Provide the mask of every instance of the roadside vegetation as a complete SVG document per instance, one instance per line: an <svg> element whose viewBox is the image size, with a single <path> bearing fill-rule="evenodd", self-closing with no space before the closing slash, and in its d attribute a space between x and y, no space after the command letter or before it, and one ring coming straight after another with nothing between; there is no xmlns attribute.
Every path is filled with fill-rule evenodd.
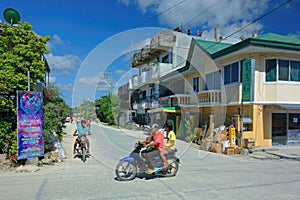
<svg viewBox="0 0 300 200"><path fill-rule="evenodd" d="M99 99L95 101L96 105L96 114L98 119L102 122L106 123L110 125L116 125L118 124L117 121L119 110L119 101L118 96L114 95L106 95L104 96L103 96Z"/></svg>
<svg viewBox="0 0 300 200"><path fill-rule="evenodd" d="M17 91L27 91L27 71L30 70L30 75L31 91L36 91L34 86L39 82L45 82L44 77L46 71L45 63L41 58L42 55L49 53L46 44L50 37L45 37L37 35L33 32L32 27L28 22L20 23L16 26L12 26L2 23L0 29L0 117L0 153L4 153L11 159L16 159L17 153L17 103L16 98ZM49 141L49 136L51 131L55 131L59 136L61 132L61 122L66 116L70 109L61 97L61 95L56 87L49 87L44 90L44 102L43 106L44 110L44 125L45 147Z"/></svg>

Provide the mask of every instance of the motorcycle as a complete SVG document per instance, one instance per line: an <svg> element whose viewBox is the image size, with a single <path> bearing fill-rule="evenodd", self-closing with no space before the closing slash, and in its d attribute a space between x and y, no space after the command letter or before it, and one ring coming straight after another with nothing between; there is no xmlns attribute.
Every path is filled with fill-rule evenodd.
<svg viewBox="0 0 300 200"><path fill-rule="evenodd" d="M126 181L133 180L139 174L144 174L148 167L142 155L146 148L139 142L138 141L135 145L135 149L131 152L129 157L125 157L120 160L116 167L115 171L117 178L121 181ZM169 177L176 176L177 173L179 169L180 160L174 155L177 151L176 149L165 155L166 158L169 164L167 168L168 169L162 169L159 171L153 174L152 175L164 177ZM161 159L160 155L159 155L154 158L155 168L159 168L163 166L164 164L163 160Z"/></svg>
<svg viewBox="0 0 300 200"><path fill-rule="evenodd" d="M84 162L86 161L86 157L87 159L89 156L87 153L87 147L86 138L87 140L86 136L82 136L79 138L80 140L79 144L77 144L76 151L77 152L75 156L74 157L74 158L78 157L82 159L81 160Z"/></svg>

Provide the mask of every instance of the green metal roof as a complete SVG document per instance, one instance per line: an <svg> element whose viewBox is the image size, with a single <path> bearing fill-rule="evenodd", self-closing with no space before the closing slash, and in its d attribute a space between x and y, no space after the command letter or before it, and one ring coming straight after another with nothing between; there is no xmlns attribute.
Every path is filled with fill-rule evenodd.
<svg viewBox="0 0 300 200"><path fill-rule="evenodd" d="M272 33L268 33L254 38L249 38L245 40L230 46L226 48L211 54L211 57L214 59L224 56L230 53L234 52L251 45L252 46L257 46L265 48L269 48L282 49L287 50L300 51L300 39L295 38L287 36L280 35Z"/></svg>
<svg viewBox="0 0 300 200"><path fill-rule="evenodd" d="M283 43L300 44L300 39L292 37L282 35L271 33L266 33L268 34L264 34L256 37L255 39L263 40L268 41L279 42Z"/></svg>
<svg viewBox="0 0 300 200"><path fill-rule="evenodd" d="M195 39L196 43L197 43L211 55L228 47L232 45L232 44L220 42L209 41L205 40Z"/></svg>

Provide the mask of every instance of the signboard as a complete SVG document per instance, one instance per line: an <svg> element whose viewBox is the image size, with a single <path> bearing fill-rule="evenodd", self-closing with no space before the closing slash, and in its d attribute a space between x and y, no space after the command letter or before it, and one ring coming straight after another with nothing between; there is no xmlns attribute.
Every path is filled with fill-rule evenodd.
<svg viewBox="0 0 300 200"><path fill-rule="evenodd" d="M291 129L293 130L288 130L288 144L300 144L300 129Z"/></svg>
<svg viewBox="0 0 300 200"><path fill-rule="evenodd" d="M44 155L44 149L43 126L43 119L42 100L40 92L29 92L17 91L17 109L18 145L18 159L24 159L38 157Z"/></svg>
<svg viewBox="0 0 300 200"><path fill-rule="evenodd" d="M252 100L252 70L251 59L247 59L249 60L243 60L242 63L242 101L244 102L248 102Z"/></svg>

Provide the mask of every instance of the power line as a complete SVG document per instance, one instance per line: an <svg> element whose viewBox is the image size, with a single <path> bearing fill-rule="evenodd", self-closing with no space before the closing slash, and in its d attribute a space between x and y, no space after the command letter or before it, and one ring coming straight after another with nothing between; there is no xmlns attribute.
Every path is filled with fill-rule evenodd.
<svg viewBox="0 0 300 200"><path fill-rule="evenodd" d="M209 10L216 6L223 1L221 0L218 1L212 4L208 7L202 12L194 17L188 21L183 25L181 26L183 27L189 24L196 19L204 14Z"/></svg>
<svg viewBox="0 0 300 200"><path fill-rule="evenodd" d="M222 39L223 40L224 40L239 32L243 30L247 27L251 25L261 19L275 11L291 2L293 0L289 0L285 2L265 13L254 20L241 28L238 30L234 32ZM221 42L221 39L220 41L215 43L215 44L212 45L207 48L206 49L206 50L213 47ZM194 57L201 54L201 52L198 53L192 56L193 57ZM180 63L179 62L178 66L183 64L187 61L184 61Z"/></svg>
<svg viewBox="0 0 300 200"><path fill-rule="evenodd" d="M253 24L270 14L279 9L290 3L293 0L289 0L279 5L272 9L260 16L255 19L251 22L242 27L236 31L235 31L227 36L221 39L220 40L220 41L208 47L207 49L209 49L220 43L222 41L227 39L232 36L248 27Z"/></svg>
<svg viewBox="0 0 300 200"><path fill-rule="evenodd" d="M149 18L149 19L144 20L144 21L137 25L138 27L148 22L153 20L153 19L162 15L176 7L187 1L188 0L182 0L180 1L175 4L171 6L165 10L159 13L154 16Z"/></svg>

